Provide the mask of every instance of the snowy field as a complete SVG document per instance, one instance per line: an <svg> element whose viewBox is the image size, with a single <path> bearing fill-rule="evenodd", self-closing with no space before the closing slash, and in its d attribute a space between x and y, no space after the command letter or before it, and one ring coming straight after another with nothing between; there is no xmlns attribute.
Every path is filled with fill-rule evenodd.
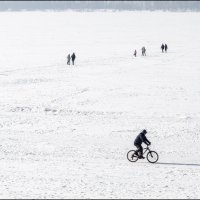
<svg viewBox="0 0 200 200"><path fill-rule="evenodd" d="M200 93L200 13L144 12L38 12L0 12L0 19L0 186L0 198L177 198L200 198ZM157 164L151 164L146 160L140 160L136 163L131 163L126 159L126 154L129 150L135 148L133 142L138 133L144 128L148 130L147 137L152 142L151 149L159 153L160 158ZM76 53L75 65L66 65L67 53ZM169 48L167 53L161 53L160 45L167 42ZM147 57L141 57L141 49L144 45L147 50ZM133 57L134 49L138 49L138 57Z"/></svg>

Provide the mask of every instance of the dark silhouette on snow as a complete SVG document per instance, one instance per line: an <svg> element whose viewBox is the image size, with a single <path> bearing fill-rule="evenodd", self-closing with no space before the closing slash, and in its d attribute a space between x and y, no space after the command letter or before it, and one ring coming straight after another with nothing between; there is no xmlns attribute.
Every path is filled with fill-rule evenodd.
<svg viewBox="0 0 200 200"><path fill-rule="evenodd" d="M134 54L135 58L137 55L137 51L135 49Z"/></svg>
<svg viewBox="0 0 200 200"><path fill-rule="evenodd" d="M73 66L74 65L75 57L76 59L75 53L73 53L71 57L72 61Z"/></svg>
<svg viewBox="0 0 200 200"><path fill-rule="evenodd" d="M162 52L164 52L165 45L163 43L161 46Z"/></svg>
<svg viewBox="0 0 200 200"><path fill-rule="evenodd" d="M166 43L164 47L165 47L165 52L167 52L168 47Z"/></svg>
<svg viewBox="0 0 200 200"><path fill-rule="evenodd" d="M144 47L142 47L142 56L146 56L146 48Z"/></svg>
<svg viewBox="0 0 200 200"><path fill-rule="evenodd" d="M143 149L142 145L143 141L146 145L150 145L152 143L146 138L145 134L146 136L147 131L144 129L136 138L134 142L134 144L137 148L136 153L140 152L139 157L140 159L144 159L143 154Z"/></svg>
<svg viewBox="0 0 200 200"><path fill-rule="evenodd" d="M67 59L67 64L70 65L70 57L71 59L70 54L68 54Z"/></svg>

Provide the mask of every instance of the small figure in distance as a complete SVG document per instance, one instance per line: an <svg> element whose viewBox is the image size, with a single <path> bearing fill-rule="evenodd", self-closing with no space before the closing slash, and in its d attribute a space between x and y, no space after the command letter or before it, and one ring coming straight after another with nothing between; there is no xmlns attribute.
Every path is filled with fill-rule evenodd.
<svg viewBox="0 0 200 200"><path fill-rule="evenodd" d="M71 56L73 66L74 65L75 57L76 59L75 53L74 52Z"/></svg>
<svg viewBox="0 0 200 200"><path fill-rule="evenodd" d="M134 54L135 58L137 55L137 51L135 49Z"/></svg>
<svg viewBox="0 0 200 200"><path fill-rule="evenodd" d="M162 43L161 47L162 51L163 54L165 46L163 43Z"/></svg>
<svg viewBox="0 0 200 200"><path fill-rule="evenodd" d="M164 47L165 48L165 52L167 52L168 47L166 43Z"/></svg>
<svg viewBox="0 0 200 200"><path fill-rule="evenodd" d="M139 134L136 138L134 142L134 145L137 147L136 154L138 154L138 158L140 159L144 159L143 154L143 149L142 145L143 141L146 145L151 145L151 142L147 139L145 135L146 135L147 131L145 129L140 133ZM140 152L140 154L137 153Z"/></svg>
<svg viewBox="0 0 200 200"><path fill-rule="evenodd" d="M144 47L142 47L142 56L146 56L146 48Z"/></svg>
<svg viewBox="0 0 200 200"><path fill-rule="evenodd" d="M70 65L70 57L71 59L70 54L68 54L67 59L67 65Z"/></svg>

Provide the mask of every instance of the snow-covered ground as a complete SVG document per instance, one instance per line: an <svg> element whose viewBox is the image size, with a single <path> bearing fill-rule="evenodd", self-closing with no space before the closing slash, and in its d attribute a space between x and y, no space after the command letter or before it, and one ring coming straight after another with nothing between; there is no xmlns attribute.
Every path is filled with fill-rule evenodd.
<svg viewBox="0 0 200 200"><path fill-rule="evenodd" d="M0 198L200 198L200 150L199 146L200 136L200 36L200 13L144 12L38 12L0 12L0 19L0 186ZM148 132L147 136L152 143L151 148L159 153L160 158L157 164L150 164L145 160L141 160L136 163L130 163L126 157L126 153L133 148L133 140L144 127ZM76 52L75 66L66 66L66 54ZM161 53L160 47L162 43L167 43L169 47L168 53ZM147 57L141 57L141 46L147 47ZM133 57L134 49L138 49L138 57Z"/></svg>

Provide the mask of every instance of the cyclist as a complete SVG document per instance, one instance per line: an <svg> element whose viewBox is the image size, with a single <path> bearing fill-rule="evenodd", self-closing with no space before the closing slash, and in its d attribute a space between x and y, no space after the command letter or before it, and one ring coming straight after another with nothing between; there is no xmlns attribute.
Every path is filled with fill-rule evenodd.
<svg viewBox="0 0 200 200"><path fill-rule="evenodd" d="M137 157L140 159L144 159L143 154L143 148L141 144L142 144L143 141L146 145L151 145L151 142L147 139L145 135L146 135L147 131L144 129L136 138L134 142L134 144L137 148L136 153L137 155L139 151L140 153L141 154Z"/></svg>

